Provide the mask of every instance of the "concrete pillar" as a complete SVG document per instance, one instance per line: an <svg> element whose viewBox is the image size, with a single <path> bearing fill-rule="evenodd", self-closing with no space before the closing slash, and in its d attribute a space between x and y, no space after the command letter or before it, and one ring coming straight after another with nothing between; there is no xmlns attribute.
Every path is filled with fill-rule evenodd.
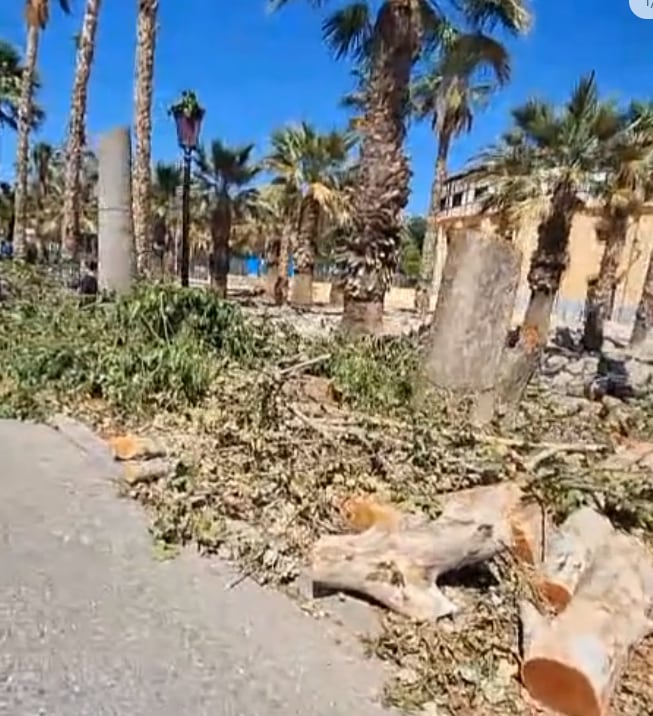
<svg viewBox="0 0 653 716"><path fill-rule="evenodd" d="M104 134L100 138L98 152L99 169L98 184L98 282L100 290L123 293L129 290L136 276L136 266L135 249L131 208L131 143L129 127L119 127Z"/></svg>

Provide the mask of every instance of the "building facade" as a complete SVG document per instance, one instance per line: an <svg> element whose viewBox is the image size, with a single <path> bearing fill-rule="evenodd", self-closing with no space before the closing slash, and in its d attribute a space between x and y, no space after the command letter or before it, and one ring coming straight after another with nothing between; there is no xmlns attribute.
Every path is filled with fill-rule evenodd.
<svg viewBox="0 0 653 716"><path fill-rule="evenodd" d="M600 206L588 200L586 208L575 216L570 234L568 267L563 277L555 308L556 317L565 322L572 323L582 320L588 280L597 275L604 245L597 238L597 225L600 219ZM649 258L653 249L653 206L647 206L639 220L631 222L616 289L612 321L627 324L632 322L641 294ZM482 211L492 187L487 178L471 171L451 175L445 186L438 219L442 237L449 228L468 228L492 230L492 215ZM521 316L528 302L529 292L527 280L531 256L536 246L538 218L534 215L516 228L513 239L522 252L522 269L516 304L516 315ZM447 244L441 237L438 246L442 247L436 272L441 274Z"/></svg>

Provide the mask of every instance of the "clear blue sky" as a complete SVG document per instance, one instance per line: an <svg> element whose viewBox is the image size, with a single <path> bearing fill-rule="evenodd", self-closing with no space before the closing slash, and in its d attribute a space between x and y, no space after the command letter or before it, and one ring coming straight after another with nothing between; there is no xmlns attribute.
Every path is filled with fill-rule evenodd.
<svg viewBox="0 0 653 716"><path fill-rule="evenodd" d="M196 89L207 110L203 138L221 138L230 143L254 142L262 155L270 130L286 122L306 119L325 129L345 124L346 114L337 107L338 100L350 86L349 65L332 59L320 39L320 14L299 2L272 16L265 12L265 0L161 0L159 41L157 49L153 119L153 158L172 160L177 157L174 130L165 109L183 88ZM562 102L579 75L595 68L602 91L619 99L653 97L653 21L638 19L630 12L628 0L534 0L535 26L528 37L510 43L513 54L513 81L477 119L472 135L460 139L453 148L451 166L456 170L507 126L509 108L534 94ZM88 131L91 142L102 130L131 121L133 109L133 67L136 0L105 0L89 97ZM79 29L83 0L72 0L76 13L66 18L53 6L52 20L43 37L39 64L44 86L40 98L48 116L39 138L56 144L64 138L74 65L74 35ZM408 143L414 174L410 211L422 212L426 210L436 146L428 126L412 128ZM0 36L23 46L22 2L0 2ZM14 140L4 133L0 158L0 174L7 177L12 171Z"/></svg>

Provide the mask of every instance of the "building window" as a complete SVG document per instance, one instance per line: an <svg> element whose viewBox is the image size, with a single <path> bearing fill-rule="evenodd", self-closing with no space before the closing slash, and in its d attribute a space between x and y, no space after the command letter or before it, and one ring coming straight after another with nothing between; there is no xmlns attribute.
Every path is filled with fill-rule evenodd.
<svg viewBox="0 0 653 716"><path fill-rule="evenodd" d="M475 188L474 197L475 201L481 198L486 194L488 190L488 186L480 186Z"/></svg>
<svg viewBox="0 0 653 716"><path fill-rule="evenodd" d="M452 199L452 207L454 208L462 206L463 194L463 192L457 192L453 194Z"/></svg>
<svg viewBox="0 0 653 716"><path fill-rule="evenodd" d="M444 197L440 199L440 211L444 211L446 208L446 203L447 199L448 198Z"/></svg>

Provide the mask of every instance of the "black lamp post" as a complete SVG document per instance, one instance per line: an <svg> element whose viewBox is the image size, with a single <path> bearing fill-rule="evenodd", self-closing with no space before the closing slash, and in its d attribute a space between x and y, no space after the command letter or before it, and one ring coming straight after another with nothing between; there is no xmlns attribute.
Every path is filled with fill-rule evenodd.
<svg viewBox="0 0 653 716"><path fill-rule="evenodd" d="M190 187L192 154L197 148L201 126L205 111L200 105L194 92L184 90L179 101L172 105L169 111L175 120L177 133L178 143L183 152L182 210L181 266L181 285L185 287L189 286L190 260L189 229L190 221Z"/></svg>

